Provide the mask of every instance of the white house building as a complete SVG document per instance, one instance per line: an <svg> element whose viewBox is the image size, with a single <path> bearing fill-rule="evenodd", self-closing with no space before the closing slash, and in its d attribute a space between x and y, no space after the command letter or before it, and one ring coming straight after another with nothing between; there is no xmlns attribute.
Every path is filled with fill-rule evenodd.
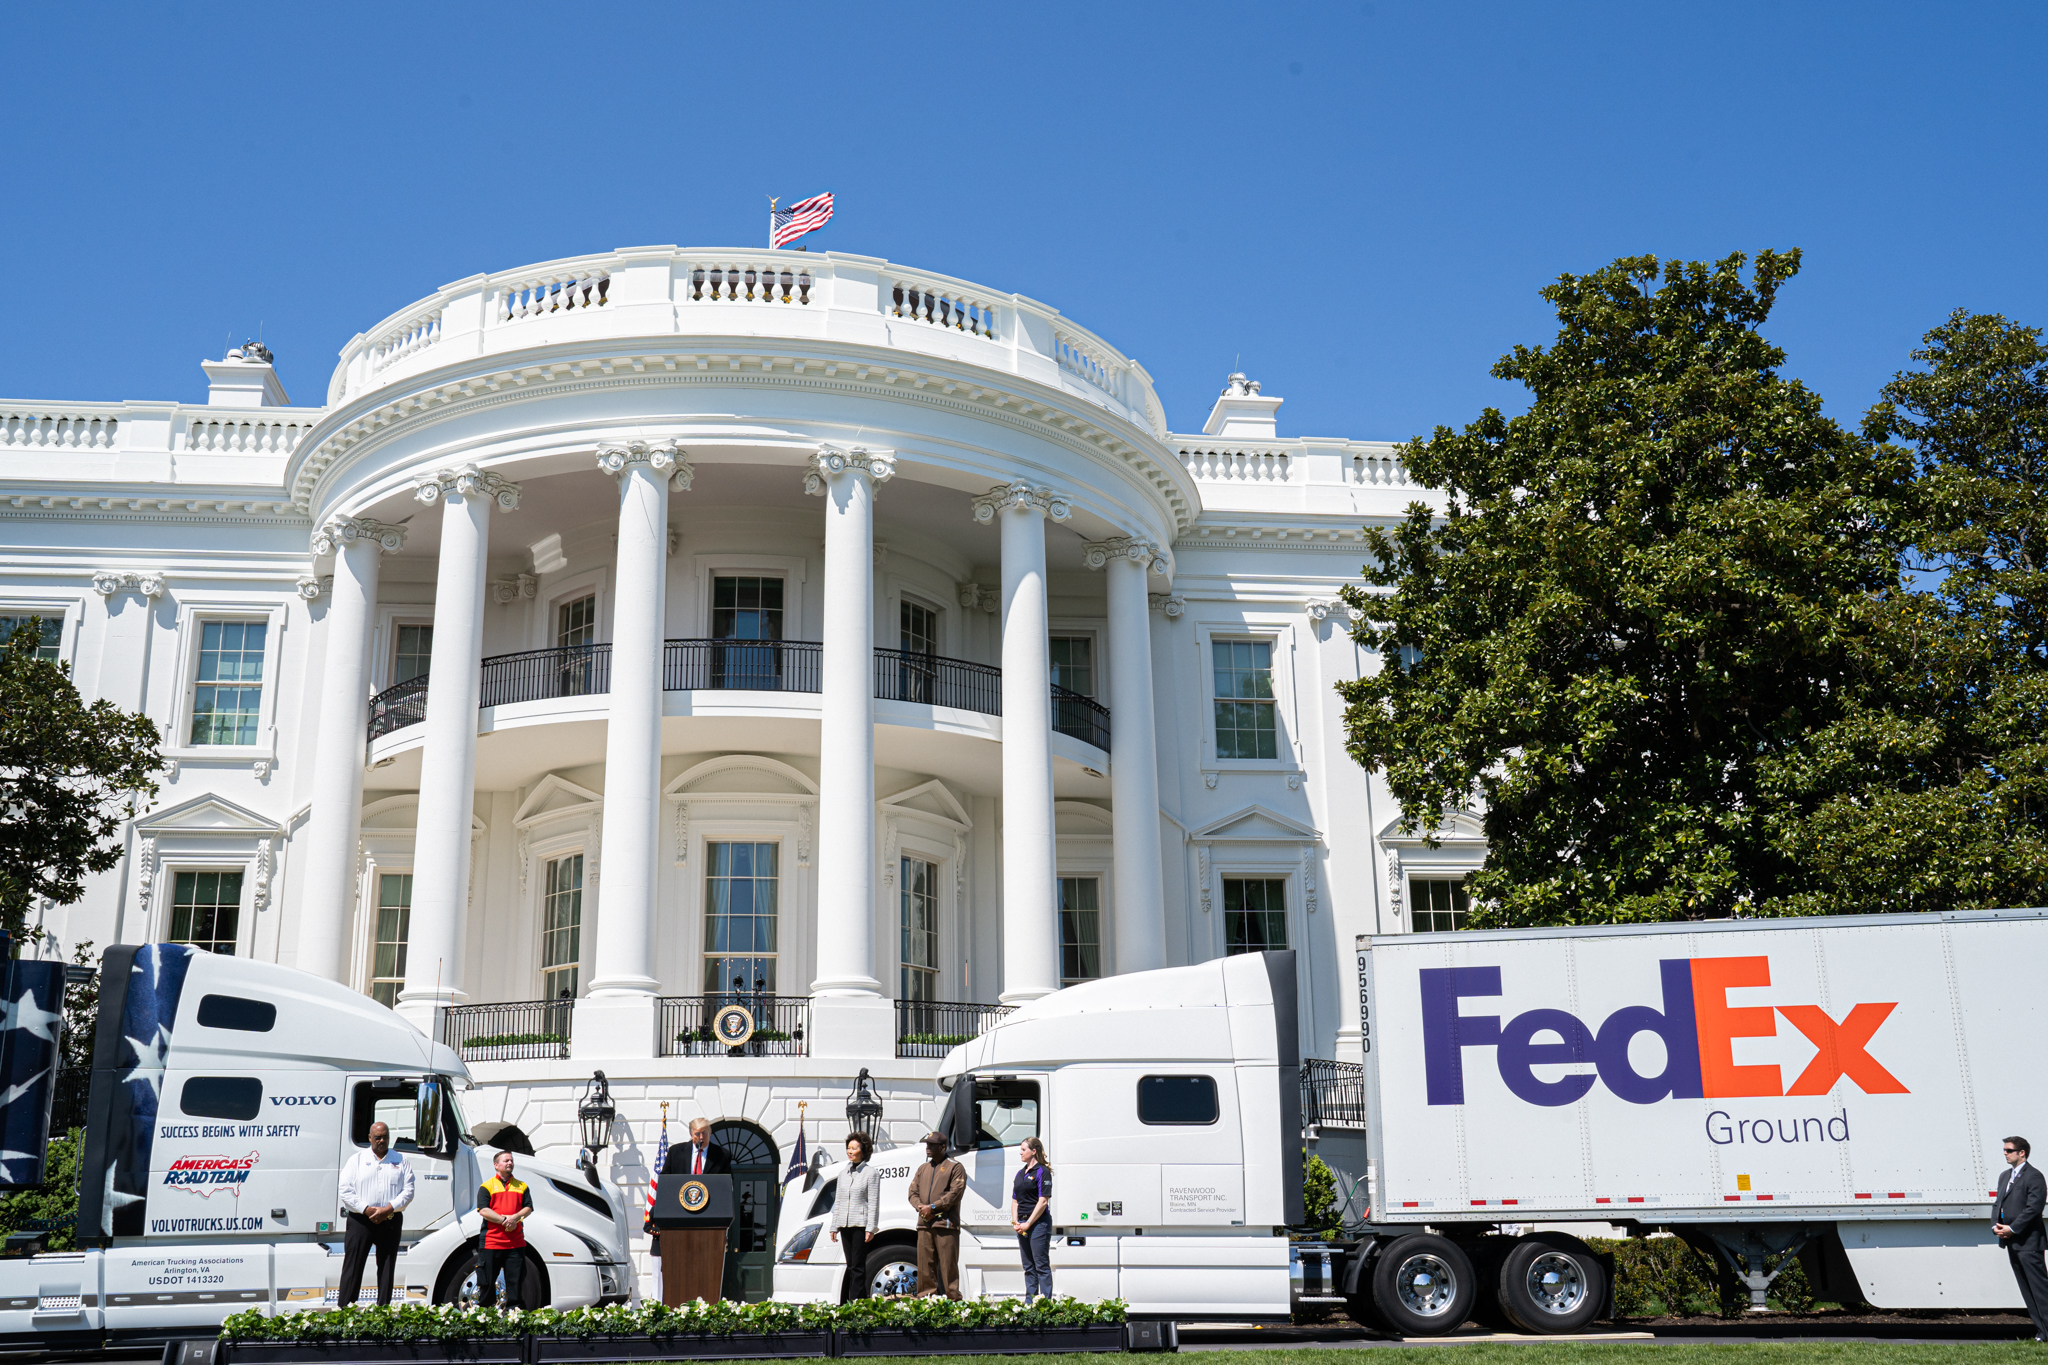
<svg viewBox="0 0 2048 1365"><path fill-rule="evenodd" d="M784 1164L805 1102L811 1143L843 1139L846 1092L867 1067L898 1139L923 1125L935 1058L995 1010L1084 979L1277 945L1299 949L1304 1056L1358 1059L1354 935L1450 925L1482 852L1475 825L1458 822L1435 849L1401 836L1387 789L1347 757L1335 683L1378 665L1352 643L1338 589L1357 578L1362 531L1421 497L1388 444L1277 436L1279 400L1235 374L1195 435L1174 434L1143 367L1050 305L870 257L662 245L468 277L393 313L345 347L321 405L290 404L261 346L205 362L206 402L0 403L0 616L36 617L83 694L147 713L163 731L164 788L130 825L126 859L77 905L45 911L46 948L169 939L279 961L350 983L462 1047L481 1081L468 1118L564 1156L575 1147L574 1101L595 1068L607 1072L621 1115L602 1169L634 1191L644 1185L661 1115L712 1118L754 1171ZM733 1003L755 1029L738 1048L712 1030ZM762 1178L755 1203L769 1225L774 1181Z"/></svg>

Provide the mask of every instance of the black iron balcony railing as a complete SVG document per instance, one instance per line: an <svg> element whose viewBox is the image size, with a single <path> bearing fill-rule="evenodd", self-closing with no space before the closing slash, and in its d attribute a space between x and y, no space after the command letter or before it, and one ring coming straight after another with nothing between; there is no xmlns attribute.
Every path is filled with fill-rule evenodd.
<svg viewBox="0 0 2048 1365"><path fill-rule="evenodd" d="M821 690L822 643L807 641L694 639L665 641L662 669L664 691L741 690L817 693ZM481 663L481 707L609 693L612 645L591 643L488 657ZM874 650L874 686L877 699L950 707L991 715L1001 715L1001 669L992 666L904 650ZM1054 684L1051 690L1053 729L1107 751L1110 743L1109 711L1098 702ZM421 675L381 692L370 700L369 741L425 720L428 677Z"/></svg>
<svg viewBox="0 0 2048 1365"><path fill-rule="evenodd" d="M781 996L755 991L725 992L659 998L659 1035L661 1055L707 1057L808 1056L809 1014L810 1000L805 996ZM734 1047L717 1033L720 1012L732 1004L746 1008L754 1029L746 1042Z"/></svg>
<svg viewBox="0 0 2048 1365"><path fill-rule="evenodd" d="M663 658L663 687L665 691L725 690L784 691L814 693L821 691L822 646L819 642L715 639L666 640Z"/></svg>
<svg viewBox="0 0 2048 1365"><path fill-rule="evenodd" d="M897 1043L896 1056L942 1058L950 1049L979 1035L1014 1010L1015 1006L906 1000L896 1000Z"/></svg>
<svg viewBox="0 0 2048 1365"><path fill-rule="evenodd" d="M1301 1116L1304 1127L1317 1126L1366 1127L1364 1068L1361 1064L1311 1058L1303 1060L1301 1068Z"/></svg>
<svg viewBox="0 0 2048 1365"><path fill-rule="evenodd" d="M1109 710L1090 698L1055 684L1052 688L1052 730L1080 740L1107 752L1110 748Z"/></svg>
<svg viewBox="0 0 2048 1365"><path fill-rule="evenodd" d="M442 1040L455 1049L464 1060L488 1060L556 1059L568 1057L574 1002L571 998L458 1006L443 1010L441 1017Z"/></svg>
<svg viewBox="0 0 2048 1365"><path fill-rule="evenodd" d="M990 715L1001 715L1001 670L996 667L911 651L878 648L874 652L874 687L876 700L891 700L950 707Z"/></svg>

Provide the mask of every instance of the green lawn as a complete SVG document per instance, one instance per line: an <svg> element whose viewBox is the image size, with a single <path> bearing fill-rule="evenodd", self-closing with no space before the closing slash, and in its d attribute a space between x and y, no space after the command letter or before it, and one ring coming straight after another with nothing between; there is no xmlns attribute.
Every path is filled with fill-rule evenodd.
<svg viewBox="0 0 2048 1365"><path fill-rule="evenodd" d="M1914 1344L1880 1342L1692 1342L1664 1344L1650 1342L1426 1345L1411 1348L1428 1351L1427 1365L2015 1365L2048 1363L2048 1346L2029 1341ZM1376 1352L1396 1348L1375 1347L1361 1349L1213 1351L1182 1352L1189 1365L1369 1365ZM1085 1365L1096 1356L1011 1356L875 1358L862 1365L971 1365L997 1360L1003 1365Z"/></svg>

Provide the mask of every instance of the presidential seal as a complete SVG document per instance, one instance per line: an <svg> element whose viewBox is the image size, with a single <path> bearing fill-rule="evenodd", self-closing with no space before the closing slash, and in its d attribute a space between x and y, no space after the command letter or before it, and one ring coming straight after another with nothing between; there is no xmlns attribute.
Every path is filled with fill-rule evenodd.
<svg viewBox="0 0 2048 1365"><path fill-rule="evenodd" d="M702 1212L709 1202L709 1188L700 1180L693 1179L684 1182L680 1187L678 1197L681 1205L685 1212L693 1214Z"/></svg>
<svg viewBox="0 0 2048 1365"><path fill-rule="evenodd" d="M719 1041L729 1047L740 1047L750 1041L756 1030L756 1021L748 1008L738 1004L730 1004L717 1011L712 1020L712 1032Z"/></svg>

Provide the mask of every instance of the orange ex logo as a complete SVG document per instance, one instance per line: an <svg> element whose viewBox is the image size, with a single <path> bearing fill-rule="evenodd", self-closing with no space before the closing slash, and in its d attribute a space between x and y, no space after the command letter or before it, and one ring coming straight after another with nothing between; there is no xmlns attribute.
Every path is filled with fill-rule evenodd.
<svg viewBox="0 0 2048 1365"><path fill-rule="evenodd" d="M1533 1105L1556 1106L1577 1102L1595 1085L1595 1074L1537 1077L1534 1067L1593 1062L1599 1082L1627 1103L1650 1104L1664 1099L1825 1095L1844 1077L1869 1094L1904 1094L1910 1091L1869 1053L1868 1046L1897 1003L1857 1003L1840 1022L1816 1005L1731 1006L1728 990L1771 985L1767 956L1661 960L1662 1006L1630 1005L1617 1010L1595 1029L1566 1010L1538 1007L1510 1018L1462 1013L1462 1000L1503 994L1501 967L1424 968L1419 972L1427 1104L1464 1104L1464 1049L1492 1046L1502 1080L1512 1094ZM1816 1055L1787 1089L1777 1064L1737 1065L1733 1059L1734 1039L1776 1036L1779 1014L1816 1046ZM1637 1073L1629 1057L1630 1044L1641 1033L1655 1033L1664 1043L1665 1069L1653 1077Z"/></svg>

